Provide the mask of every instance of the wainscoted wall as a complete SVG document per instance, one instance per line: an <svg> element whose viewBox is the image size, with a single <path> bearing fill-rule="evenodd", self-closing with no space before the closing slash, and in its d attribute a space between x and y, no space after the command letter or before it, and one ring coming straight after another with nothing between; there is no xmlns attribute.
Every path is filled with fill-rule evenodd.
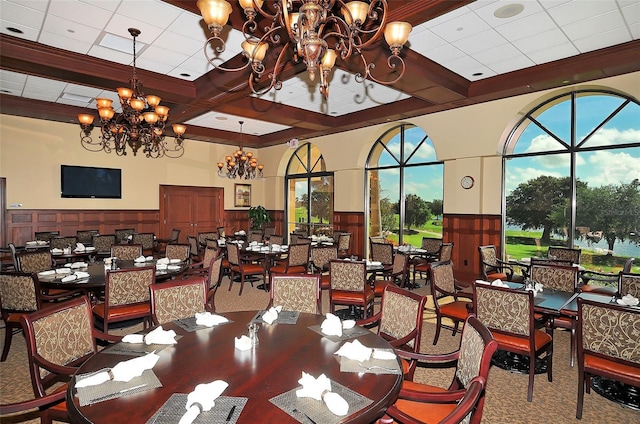
<svg viewBox="0 0 640 424"><path fill-rule="evenodd" d="M366 252L365 247L366 246L364 220L365 216L363 212L342 212L334 211L334 229L337 230L351 233L351 246L350 254L356 255L360 258L364 257Z"/></svg>

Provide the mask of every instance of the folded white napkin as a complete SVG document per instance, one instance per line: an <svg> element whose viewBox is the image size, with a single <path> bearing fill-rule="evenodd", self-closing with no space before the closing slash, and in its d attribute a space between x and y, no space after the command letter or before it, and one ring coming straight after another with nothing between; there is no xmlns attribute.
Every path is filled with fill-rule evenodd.
<svg viewBox="0 0 640 424"><path fill-rule="evenodd" d="M66 276L61 279L61 282L70 282L78 279L78 278L75 274L71 274L67 276Z"/></svg>
<svg viewBox="0 0 640 424"><path fill-rule="evenodd" d="M84 244L79 242L76 243L76 249L74 250L80 251L84 251L86 248Z"/></svg>
<svg viewBox="0 0 640 424"><path fill-rule="evenodd" d="M252 345L251 339L248 336L244 335L239 338L235 337L235 348L239 350L244 351L251 349Z"/></svg>
<svg viewBox="0 0 640 424"><path fill-rule="evenodd" d="M282 311L282 306L275 306L277 307L272 307L267 311L261 317L263 321L269 324L271 324L278 318L278 314Z"/></svg>
<svg viewBox="0 0 640 424"><path fill-rule="evenodd" d="M27 241L25 244L30 246L33 245L37 245L37 241Z"/></svg>
<svg viewBox="0 0 640 424"><path fill-rule="evenodd" d="M343 321L342 322L342 326L343 330L350 329L354 327L356 323L356 321L354 320L345 320Z"/></svg>
<svg viewBox="0 0 640 424"><path fill-rule="evenodd" d="M147 345L154 344L161 344L168 345L178 343L175 339L176 333L172 330L164 330L161 325L145 335L141 334L131 334L123 336L122 342L129 343L146 343Z"/></svg>
<svg viewBox="0 0 640 424"><path fill-rule="evenodd" d="M89 265L85 262L74 262L71 264L71 268L74 269L83 268L87 268L88 266Z"/></svg>
<svg viewBox="0 0 640 424"><path fill-rule="evenodd" d="M169 263L171 264L175 264L183 262L182 261L182 260L175 258L173 259L169 259Z"/></svg>
<svg viewBox="0 0 640 424"><path fill-rule="evenodd" d="M510 287L505 283L500 280L501 279L497 279L492 282L491 283L492 286L503 287Z"/></svg>
<svg viewBox="0 0 640 424"><path fill-rule="evenodd" d="M146 257L143 255L140 256L134 259L134 262L138 263L145 262L146 262Z"/></svg>
<svg viewBox="0 0 640 424"><path fill-rule="evenodd" d="M323 334L331 336L336 336L341 337L342 335L343 325L340 320L340 318L333 314L327 312L326 319L322 322L321 326L321 330Z"/></svg>
<svg viewBox="0 0 640 424"><path fill-rule="evenodd" d="M278 249L282 248L281 247L281 246L282 245L278 244L272 243L274 244L270 244L271 248L275 250Z"/></svg>
<svg viewBox="0 0 640 424"><path fill-rule="evenodd" d="M383 350L374 348L373 350L372 357L373 359L384 360L392 360L396 359L396 354L392 351Z"/></svg>
<svg viewBox="0 0 640 424"><path fill-rule="evenodd" d="M97 385L110 380L127 382L136 377L141 375L145 370L153 368L159 359L159 355L155 354L155 352L152 352L147 355L120 362L109 371L104 371L76 382L75 388Z"/></svg>
<svg viewBox="0 0 640 424"><path fill-rule="evenodd" d="M67 274L71 273L71 271L70 267L66 268L59 268L55 270L56 274Z"/></svg>
<svg viewBox="0 0 640 424"><path fill-rule="evenodd" d="M222 316L211 313L207 311L202 313L196 313L195 316L197 325L203 325L209 327L213 327L213 326L228 322L228 319Z"/></svg>
<svg viewBox="0 0 640 424"><path fill-rule="evenodd" d="M488 285L492 283L489 282L484 280L475 280L476 283Z"/></svg>
<svg viewBox="0 0 640 424"><path fill-rule="evenodd" d="M259 244L258 243L257 241L253 241L249 243L250 246L254 246Z"/></svg>
<svg viewBox="0 0 640 424"><path fill-rule="evenodd" d="M64 251L61 249L57 248L53 248L52 250L51 248L51 253L61 253Z"/></svg>
<svg viewBox="0 0 640 424"><path fill-rule="evenodd" d="M156 264L161 264L168 265L170 262L169 258L165 257L163 258L161 258L156 261Z"/></svg>
<svg viewBox="0 0 640 424"><path fill-rule="evenodd" d="M75 271L74 274L75 275L77 279L89 278L90 276L91 275L87 272L79 271Z"/></svg>
<svg viewBox="0 0 640 424"><path fill-rule="evenodd" d="M40 276L44 276L56 274L56 270L45 270L47 271L42 271L37 274Z"/></svg>
<svg viewBox="0 0 640 424"><path fill-rule="evenodd" d="M195 387L195 390L188 394L186 406L187 412L183 415L179 421L179 424L191 424L202 411L209 411L214 407L215 401L228 386L228 383L222 380L217 380L207 384L200 384Z"/></svg>
<svg viewBox="0 0 640 424"><path fill-rule="evenodd" d="M639 299L630 294L625 294L622 298L617 300L617 303L622 305L633 306L637 306L640 301Z"/></svg>
<svg viewBox="0 0 640 424"><path fill-rule="evenodd" d="M339 394L331 392L331 381L322 373L317 379L308 373L302 372L302 378L298 381L303 387L295 392L297 397L309 397L318 400L323 400L324 402L332 413L338 416L343 416L348 413L349 405Z"/></svg>
<svg viewBox="0 0 640 424"><path fill-rule="evenodd" d="M341 348L335 353L336 355L343 356L349 359L356 360L360 362L366 361L371 358L372 352L374 350L363 345L356 339L352 342L345 342Z"/></svg>
<svg viewBox="0 0 640 424"><path fill-rule="evenodd" d="M156 267L156 269L159 270L166 270L168 266L167 264L161 264L163 263L158 264L157 262Z"/></svg>
<svg viewBox="0 0 640 424"><path fill-rule="evenodd" d="M369 266L379 266L383 264L379 261L368 261L365 263Z"/></svg>
<svg viewBox="0 0 640 424"><path fill-rule="evenodd" d="M246 231L245 230L241 230L236 233L239 235L246 235Z"/></svg>

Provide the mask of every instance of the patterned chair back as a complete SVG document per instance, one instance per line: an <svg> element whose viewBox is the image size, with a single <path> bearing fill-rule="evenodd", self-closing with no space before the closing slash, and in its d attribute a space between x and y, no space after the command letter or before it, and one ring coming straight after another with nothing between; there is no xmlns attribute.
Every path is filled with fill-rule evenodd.
<svg viewBox="0 0 640 424"><path fill-rule="evenodd" d="M222 266L223 256L218 256L210 263L209 268L208 281L209 279L209 289L211 289L218 285L219 285L222 271Z"/></svg>
<svg viewBox="0 0 640 424"><path fill-rule="evenodd" d="M534 282L543 284L544 289L548 288L564 292L574 292L577 290L578 278L578 268L571 266L567 267L553 266L547 266L533 265L531 268L531 278Z"/></svg>
<svg viewBox="0 0 640 424"><path fill-rule="evenodd" d="M93 240L93 236L98 235L98 230L78 230L76 234L77 240L77 242L82 243L86 245L91 245Z"/></svg>
<svg viewBox="0 0 640 424"><path fill-rule="evenodd" d="M202 232L198 233L198 243L201 245L206 245L208 239L215 240L217 240L219 237L217 232Z"/></svg>
<svg viewBox="0 0 640 424"><path fill-rule="evenodd" d="M57 237L52 237L49 242L50 244L50 248L64 249L70 247L75 249L77 241L77 236L65 236L61 237L59 236Z"/></svg>
<svg viewBox="0 0 640 424"><path fill-rule="evenodd" d="M426 237L422 238L421 248L425 250L430 254L435 254L439 252L442 245L442 239Z"/></svg>
<svg viewBox="0 0 640 424"><path fill-rule="evenodd" d="M226 232L224 227L218 227L217 230L218 234L218 238L221 239L227 238L226 237Z"/></svg>
<svg viewBox="0 0 640 424"><path fill-rule="evenodd" d="M218 255L219 254L218 249L210 248L206 248L204 252L203 260L202 261L202 265L204 269L208 269L211 263Z"/></svg>
<svg viewBox="0 0 640 424"><path fill-rule="evenodd" d="M619 275L618 286L618 295L623 296L629 294L637 298L640 298L640 274L628 273L621 272Z"/></svg>
<svg viewBox="0 0 640 424"><path fill-rule="evenodd" d="M495 246L491 245L487 245L485 246L480 246L479 250L481 257L483 271L485 275L490 274L496 272L499 268L496 259L497 259Z"/></svg>
<svg viewBox="0 0 640 424"><path fill-rule="evenodd" d="M300 244L290 245L288 253L288 267L300 266L307 267L309 263L310 257L310 251L311 245L308 243L302 243Z"/></svg>
<svg viewBox="0 0 640 424"><path fill-rule="evenodd" d="M114 232L116 240L116 243L126 243L128 240L129 236L133 235L135 233L135 229L131 228L127 229L116 229Z"/></svg>
<svg viewBox="0 0 640 424"><path fill-rule="evenodd" d="M270 235L268 239L270 244L275 244L282 245L284 242L284 237L281 235L273 234L271 235Z"/></svg>
<svg viewBox="0 0 640 424"><path fill-rule="evenodd" d="M134 233L132 236L132 243L141 245L143 250L149 250L153 249L155 241L155 237L154 233Z"/></svg>
<svg viewBox="0 0 640 424"><path fill-rule="evenodd" d="M276 230L276 228L272 226L270 226L264 228L264 235L265 239L269 239L269 237L275 234Z"/></svg>
<svg viewBox="0 0 640 424"><path fill-rule="evenodd" d="M347 252L350 249L351 233L341 233L337 241L338 243L338 250Z"/></svg>
<svg viewBox="0 0 640 424"><path fill-rule="evenodd" d="M498 346L497 342L484 324L476 316L470 316L465 324L462 333L458 361L455 373L456 383L462 387L468 387L471 382L475 377L480 376L488 379L488 374L491 363L491 359Z"/></svg>
<svg viewBox="0 0 640 424"><path fill-rule="evenodd" d="M454 243L442 243L441 247L440 248L438 261L450 261L452 256L453 244Z"/></svg>
<svg viewBox="0 0 640 424"><path fill-rule="evenodd" d="M406 274L408 270L409 256L401 252L397 252L394 256L393 264L391 274L398 275L402 273Z"/></svg>
<svg viewBox="0 0 640 424"><path fill-rule="evenodd" d="M213 249L217 251L219 248L219 244L217 239L207 239L206 242L206 249Z"/></svg>
<svg viewBox="0 0 640 424"><path fill-rule="evenodd" d="M157 325L180 319L192 317L197 313L205 312L205 307L207 300L207 291L206 282L204 277L198 277L185 280L179 280L150 285L151 306L151 310L154 323Z"/></svg>
<svg viewBox="0 0 640 424"><path fill-rule="evenodd" d="M393 245L389 243L371 243L371 260L380 262L384 265L391 265L393 262Z"/></svg>
<svg viewBox="0 0 640 424"><path fill-rule="evenodd" d="M111 248L115 243L115 235L94 235L92 239L92 244L95 248L97 252L102 254L109 253L110 255Z"/></svg>
<svg viewBox="0 0 640 424"><path fill-rule="evenodd" d="M42 231L40 232L35 232L34 237L35 235L35 240L40 241L44 241L49 242L52 237L59 236L59 231Z"/></svg>
<svg viewBox="0 0 640 424"><path fill-rule="evenodd" d="M450 261L446 261L442 262L436 262L432 263L429 271L430 275L430 280L432 288L432 294L436 299L445 296L450 296L454 294L456 290L455 285L455 280L453 268L453 263Z"/></svg>
<svg viewBox="0 0 640 424"><path fill-rule="evenodd" d="M554 259L570 261L574 264L580 264L581 258L581 249L575 249L563 247L553 246L549 246L547 255L548 259Z"/></svg>
<svg viewBox="0 0 640 424"><path fill-rule="evenodd" d="M20 252L16 254L18 267L18 271L25 273L36 273L52 269L53 267L52 254L48 251L37 251L35 252Z"/></svg>
<svg viewBox="0 0 640 424"><path fill-rule="evenodd" d="M322 273L323 271L327 271L329 266L329 262L334 259L337 259L338 255L338 249L335 245L333 246L325 246L315 247L311 249L312 261L313 259L314 272Z"/></svg>
<svg viewBox="0 0 640 424"><path fill-rule="evenodd" d="M105 304L109 307L114 307L138 303L148 302L150 299L149 286L155 282L155 266L144 267L124 269L113 271L107 271L105 294Z"/></svg>
<svg viewBox="0 0 640 424"><path fill-rule="evenodd" d="M330 273L330 284L331 290L349 291L358 292L363 292L366 283L366 263L362 261L350 261L332 260L329 265Z"/></svg>
<svg viewBox="0 0 640 424"><path fill-rule="evenodd" d="M318 314L320 309L319 305L320 293L319 285L320 281L320 275L296 274L280 274L272 273L270 276L270 301L269 306L282 306L283 310L292 311L297 311L305 313Z"/></svg>
<svg viewBox="0 0 640 424"><path fill-rule="evenodd" d="M188 261L190 254L190 244L168 244L166 247L166 257L170 259L178 259L183 262Z"/></svg>
<svg viewBox="0 0 640 424"><path fill-rule="evenodd" d="M6 321L10 313L15 312L29 313L40 309L41 304L38 293L40 293L39 282L35 274L28 273L8 272L2 272L0 275L0 306L2 313L2 318Z"/></svg>
<svg viewBox="0 0 640 424"><path fill-rule="evenodd" d="M81 296L68 301L56 303L51 306L23 316L22 321L28 352L31 376L35 397L41 397L45 395L45 388L61 377L46 368L44 364L34 358L41 357L51 363L61 366L77 367L97 352L93 329L93 320L90 303L86 296Z"/></svg>
<svg viewBox="0 0 640 424"><path fill-rule="evenodd" d="M298 244L299 241L301 237L297 234L293 233L291 233L289 237L289 244Z"/></svg>
<svg viewBox="0 0 640 424"><path fill-rule="evenodd" d="M248 241L250 242L254 242L254 241L259 243L263 242L264 236L263 237L263 232L260 230L252 230L249 234Z"/></svg>
<svg viewBox="0 0 640 424"><path fill-rule="evenodd" d="M239 248L237 244L233 243L228 243L227 246L227 254L230 265L235 266L236 266L240 265L239 250Z"/></svg>
<svg viewBox="0 0 640 424"><path fill-rule="evenodd" d="M172 242L179 243L179 238L181 231L180 229L172 229L172 231L169 240Z"/></svg>
<svg viewBox="0 0 640 424"><path fill-rule="evenodd" d="M120 260L133 260L141 256L143 251L142 245L138 244L122 245L115 244L111 246L111 256L119 259Z"/></svg>
<svg viewBox="0 0 640 424"><path fill-rule="evenodd" d="M189 248L190 248L189 255L194 256L198 256L200 249L196 238L192 236L187 236L187 240Z"/></svg>
<svg viewBox="0 0 640 424"><path fill-rule="evenodd" d="M530 337L533 333L534 329L533 316L533 292L518 291L500 287L492 286L485 284L474 283L474 312L478 319L491 331L495 330L504 333L513 334L525 338Z"/></svg>
<svg viewBox="0 0 640 424"><path fill-rule="evenodd" d="M390 342L393 347L417 352L420 346L421 332L423 320L423 312L427 300L427 296L421 296L416 293L401 289L392 285L387 285L382 296L380 324L378 330L378 334ZM401 343L397 341L405 338L405 341ZM407 336L411 339L406 340Z"/></svg>

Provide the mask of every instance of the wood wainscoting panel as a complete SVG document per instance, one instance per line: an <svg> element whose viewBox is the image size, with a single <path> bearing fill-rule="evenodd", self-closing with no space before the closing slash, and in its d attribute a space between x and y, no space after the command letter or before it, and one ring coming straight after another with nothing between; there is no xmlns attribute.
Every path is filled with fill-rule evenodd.
<svg viewBox="0 0 640 424"><path fill-rule="evenodd" d="M470 282L481 277L480 259L478 250L478 246L492 244L496 246L498 253L501 249L501 233L502 217L498 215L443 214L443 242L454 242L452 258L457 279L463 282Z"/></svg>
<svg viewBox="0 0 640 424"><path fill-rule="evenodd" d="M350 255L356 255L361 259L365 256L366 248L366 241L364 236L365 232L365 228L364 224L365 216L363 212L344 212L334 211L334 230L342 231L351 233L351 238Z"/></svg>

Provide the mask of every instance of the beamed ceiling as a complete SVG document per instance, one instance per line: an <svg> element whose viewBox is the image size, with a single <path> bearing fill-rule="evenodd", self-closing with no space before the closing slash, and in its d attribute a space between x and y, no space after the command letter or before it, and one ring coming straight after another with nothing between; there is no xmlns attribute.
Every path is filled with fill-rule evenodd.
<svg viewBox="0 0 640 424"><path fill-rule="evenodd" d="M187 122L187 139L238 145L239 119L247 121L244 136L245 147L260 148L284 143L293 138L306 139L499 99L624 74L640 70L640 2L617 0L579 2L534 0L474 2L463 0L390 1L388 21L405 20L415 26L408 45L400 52L407 65L405 76L391 88L347 82L358 70L356 61L337 61L328 104L322 104L320 95L304 88L305 66L287 63L282 73L283 89L258 97L250 95L246 72L224 72L204 66L203 43L208 35L194 1L164 0L82 1L52 0L3 0L0 6L2 28L0 36L0 109L1 113L76 124L77 113L96 112L93 92L115 92L115 87L126 86L131 74L131 55L95 48L99 39L110 33L126 39L128 27L141 27L138 73L146 94L157 94L170 109L170 123ZM376 63L376 77L385 80L387 45L383 42L364 54ZM523 3L525 12L511 18L496 18L499 8ZM236 1L230 0L234 8L227 31L241 28L244 16ZM62 95L75 89L89 97L89 103L81 107L77 101L65 101ZM159 51L168 59L185 56L179 65L159 66L151 57ZM240 65L244 59L237 52L227 59L230 65ZM364 102L370 91L379 97L370 103ZM48 83L60 88L48 98L49 89ZM24 17L33 7L35 19ZM79 25L81 30L71 30L64 25ZM149 10L148 21L139 10ZM300 92L309 98L293 99ZM266 62L273 64L274 58L268 55ZM204 69L200 73L182 71ZM23 30L19 34L8 28ZM548 41L552 35L559 40Z"/></svg>

